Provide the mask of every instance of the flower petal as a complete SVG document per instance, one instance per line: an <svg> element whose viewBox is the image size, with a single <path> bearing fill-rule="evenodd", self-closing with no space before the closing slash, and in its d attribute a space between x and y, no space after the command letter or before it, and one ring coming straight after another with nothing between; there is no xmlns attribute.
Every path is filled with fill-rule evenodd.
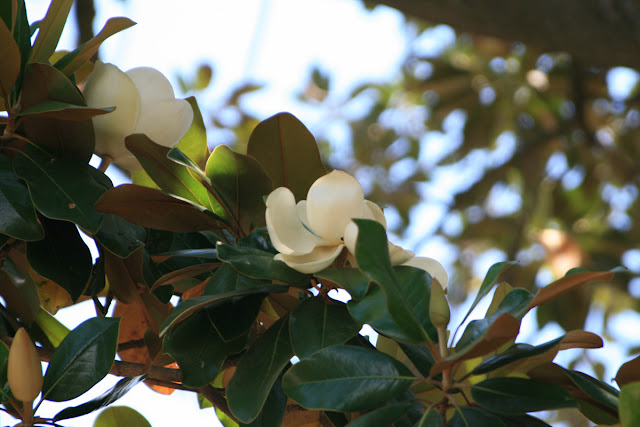
<svg viewBox="0 0 640 427"><path fill-rule="evenodd" d="M335 170L330 173L316 180L309 190L307 197L307 213L309 224L317 235L331 242L340 242L346 227L353 218L361 218L364 214L364 193L358 181L350 175L342 171Z"/></svg>
<svg viewBox="0 0 640 427"><path fill-rule="evenodd" d="M88 78L83 93L88 107L101 108L114 106L117 108L113 112L103 115L96 116L92 118L95 131L95 153L99 155L107 155L114 159L131 154L124 145L124 138L133 133L139 115L141 102L139 93L133 81L123 72L114 65L96 61L94 69Z"/></svg>
<svg viewBox="0 0 640 427"><path fill-rule="evenodd" d="M185 135L192 123L194 115L191 105L187 101L179 99L174 99L151 104L146 103L144 98L142 98L143 103L137 124L135 128L135 133L143 133L156 143L168 147L173 146Z"/></svg>
<svg viewBox="0 0 640 427"><path fill-rule="evenodd" d="M382 210L377 204L368 200L365 200L365 214L367 219L372 219L382 224L386 231L387 227L386 219ZM371 216L367 215L370 212Z"/></svg>
<svg viewBox="0 0 640 427"><path fill-rule="evenodd" d="M399 265L404 263L408 261L414 257L414 253L392 243L388 241L388 247L389 253L391 260L392 265Z"/></svg>
<svg viewBox="0 0 640 427"><path fill-rule="evenodd" d="M113 159L112 162L121 168L130 171L141 169L142 167L137 158L128 151L128 155L124 155Z"/></svg>
<svg viewBox="0 0 640 427"><path fill-rule="evenodd" d="M288 255L281 253L276 255L274 259L285 262L288 266L302 273L311 274L315 273L329 267L340 254L345 245L340 244L335 246L318 246L310 253L303 255Z"/></svg>
<svg viewBox="0 0 640 427"><path fill-rule="evenodd" d="M431 258L425 257L413 257L408 261L402 264L414 267L419 268L426 271L431 275L433 279L437 280L443 289L447 287L448 281L448 275L446 271L442 265L437 261Z"/></svg>
<svg viewBox="0 0 640 427"><path fill-rule="evenodd" d="M303 255L312 252L316 246L327 243L307 230L299 219L293 194L287 187L279 187L269 194L266 202L267 208L265 213L267 228L273 245L280 253L288 255Z"/></svg>
<svg viewBox="0 0 640 427"><path fill-rule="evenodd" d="M154 104L158 102L175 99L174 91L170 82L161 72L154 68L148 67L137 67L126 72L127 76L132 80L139 92L144 103Z"/></svg>
<svg viewBox="0 0 640 427"><path fill-rule="evenodd" d="M359 232L358 226L352 221L350 221L345 228L344 235L344 243L347 248L351 254L355 256L355 252L357 240Z"/></svg>

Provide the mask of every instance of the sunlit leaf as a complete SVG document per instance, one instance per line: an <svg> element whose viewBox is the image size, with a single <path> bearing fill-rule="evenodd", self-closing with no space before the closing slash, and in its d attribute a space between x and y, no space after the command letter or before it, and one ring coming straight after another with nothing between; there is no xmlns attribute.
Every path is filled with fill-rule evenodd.
<svg viewBox="0 0 640 427"><path fill-rule="evenodd" d="M103 410L94 421L93 427L151 427L151 424L147 421L145 417L135 410L126 406L110 406Z"/></svg>
<svg viewBox="0 0 640 427"><path fill-rule="evenodd" d="M621 387L619 406L620 419L622 426L631 426L640 425L640 411L638 411L638 403L640 400L640 382L631 382Z"/></svg>
<svg viewBox="0 0 640 427"><path fill-rule="evenodd" d="M459 324L463 324L476 306L493 288L493 287L497 281L499 276L505 269L514 264L518 262L514 261L505 261L494 264L490 267L480 287L476 296L467 313L463 319Z"/></svg>
<svg viewBox="0 0 640 427"><path fill-rule="evenodd" d="M64 27L73 2L72 0L52 0L44 18L40 23L39 32L37 37L34 43L30 62L46 63L55 50Z"/></svg>
<svg viewBox="0 0 640 427"><path fill-rule="evenodd" d="M262 166L273 183L274 188L284 186L290 189L297 200L306 199L307 191L316 179L326 174L326 170L322 162L315 139L305 126L295 117L289 113L279 113L261 122L252 132L247 148L247 154L257 160Z"/></svg>
<svg viewBox="0 0 640 427"><path fill-rule="evenodd" d="M192 96L185 99L191 106L194 113L194 118L190 128L180 141L174 148L178 148L200 168L204 170L209 152L207 141L206 129L199 106L195 97Z"/></svg>

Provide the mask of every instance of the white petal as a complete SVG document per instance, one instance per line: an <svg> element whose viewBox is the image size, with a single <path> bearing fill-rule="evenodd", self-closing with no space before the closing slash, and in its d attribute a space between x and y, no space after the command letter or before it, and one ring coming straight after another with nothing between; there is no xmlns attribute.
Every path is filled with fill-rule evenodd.
<svg viewBox="0 0 640 427"><path fill-rule="evenodd" d="M386 219L382 210L378 205L368 200L365 200L365 204L366 208L365 210L366 214L370 213L372 215L366 215L366 219L372 219L382 224L386 231L387 226Z"/></svg>
<svg viewBox="0 0 640 427"><path fill-rule="evenodd" d="M309 190L307 197L307 216L311 227L317 235L331 242L339 242L344 232L345 228L352 218L361 218L364 213L364 193L358 181L350 175L342 171L336 170L316 180Z"/></svg>
<svg viewBox="0 0 640 427"><path fill-rule="evenodd" d="M161 72L154 68L148 67L137 67L126 72L136 86L144 103L154 104L158 102L175 99L174 91L169 81Z"/></svg>
<svg viewBox="0 0 640 427"><path fill-rule="evenodd" d="M408 261L414 257L414 253L410 251L404 249L388 241L388 247L389 253L391 260L392 265L397 265L402 264Z"/></svg>
<svg viewBox="0 0 640 427"><path fill-rule="evenodd" d="M359 232L358 226L352 221L350 221L345 228L344 235L344 243L347 248L351 254L355 256L355 252L357 240Z"/></svg>
<svg viewBox="0 0 640 427"><path fill-rule="evenodd" d="M137 124L135 129L135 133L143 133L156 143L168 147L175 145L184 135L188 130L192 123L194 114L191 105L185 100L176 99L159 102L155 104L147 104L143 97L143 103Z"/></svg>
<svg viewBox="0 0 640 427"><path fill-rule="evenodd" d="M408 261L402 264L422 269L426 271L431 275L433 279L437 280L440 285L444 288L446 288L448 281L448 275L446 271L442 265L437 261L431 258L425 257L413 257Z"/></svg>
<svg viewBox="0 0 640 427"><path fill-rule="evenodd" d="M132 133L136 124L140 110L140 96L133 82L127 75L112 64L107 64L97 61L93 71L88 78L84 88L84 96L88 106L93 108L116 107L113 112L103 115L93 117L92 121L94 126L96 143L95 153L99 155L107 155L115 159L132 154L124 146L124 138Z"/></svg>
<svg viewBox="0 0 640 427"><path fill-rule="evenodd" d="M290 267L300 272L308 274L315 273L329 267L340 254L345 245L340 244L336 246L318 246L310 253L303 255L296 256L296 255L277 254L274 259L283 261Z"/></svg>
<svg viewBox="0 0 640 427"><path fill-rule="evenodd" d="M121 168L130 171L141 169L141 165L135 156L128 152L130 154L113 159L112 162Z"/></svg>
<svg viewBox="0 0 640 427"><path fill-rule="evenodd" d="M317 245L327 243L314 235L306 229L298 217L294 195L287 187L279 187L272 192L268 197L266 203L267 207L265 215L268 231L273 245L280 253L289 255L294 254L298 255L309 254Z"/></svg>

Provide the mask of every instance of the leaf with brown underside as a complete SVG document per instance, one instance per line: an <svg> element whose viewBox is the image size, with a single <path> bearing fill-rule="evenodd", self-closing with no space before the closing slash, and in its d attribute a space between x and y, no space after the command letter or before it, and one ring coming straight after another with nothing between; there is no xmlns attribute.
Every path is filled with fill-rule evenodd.
<svg viewBox="0 0 640 427"><path fill-rule="evenodd" d="M166 194L158 190L133 184L123 184L108 191L94 204L97 211L118 215L132 223L142 226L157 229L178 232L192 232L205 230L220 229L221 223L194 205Z"/></svg>
<svg viewBox="0 0 640 427"><path fill-rule="evenodd" d="M579 286L594 281L609 281L613 278L614 272L581 272L566 276L548 285L540 290L534 297L529 306L529 310L542 304Z"/></svg>
<svg viewBox="0 0 640 427"><path fill-rule="evenodd" d="M627 384L633 382L640 381L640 356L637 357L623 364L618 371L615 378L614 378L620 388L621 388Z"/></svg>

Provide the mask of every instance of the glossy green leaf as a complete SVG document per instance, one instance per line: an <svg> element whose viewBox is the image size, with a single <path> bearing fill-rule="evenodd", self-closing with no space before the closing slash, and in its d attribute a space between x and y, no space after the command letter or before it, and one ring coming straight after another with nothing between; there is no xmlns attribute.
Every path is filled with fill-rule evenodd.
<svg viewBox="0 0 640 427"><path fill-rule="evenodd" d="M194 118L190 128L175 147L181 151L201 169L205 168L209 152L207 141L206 129L201 112L195 97L192 96L185 99L191 106L194 114Z"/></svg>
<svg viewBox="0 0 640 427"><path fill-rule="evenodd" d="M27 16L25 2L24 0L18 0L13 4L16 6L15 15L15 26L13 32L14 37L19 47L21 58L21 67L19 75L15 85L16 92L20 92L22 85L22 80L26 66L31 55L32 48L31 41L31 31Z"/></svg>
<svg viewBox="0 0 640 427"><path fill-rule="evenodd" d="M206 174L209 178L213 187L225 203L229 212L220 212L214 209L217 214L226 218L229 223L236 224L247 234L254 228L265 226L265 206L263 200L273 189L271 181L260 164L252 157L236 153L226 146L220 145L213 150L206 164Z"/></svg>
<svg viewBox="0 0 640 427"><path fill-rule="evenodd" d="M495 313L488 317L483 319L475 320L469 323L462 336L456 345L456 353L460 354L471 348L486 332L492 323L496 321L500 316L506 313L510 314L518 319L524 315L531 300L534 296L523 288L516 288L507 294L498 307Z"/></svg>
<svg viewBox="0 0 640 427"><path fill-rule="evenodd" d="M472 370L471 375L479 375L487 373L513 362L538 355L544 353L559 344L564 337L564 335L558 338L536 346L520 343L515 344L503 352L485 359Z"/></svg>
<svg viewBox="0 0 640 427"><path fill-rule="evenodd" d="M217 253L216 249L186 249L182 250L177 250L159 253L154 255L158 257L193 257L213 260L217 260Z"/></svg>
<svg viewBox="0 0 640 427"><path fill-rule="evenodd" d="M248 424L242 424L242 427L281 427L284 418L287 405L287 397L282 390L280 378L275 382L271 391L268 396L264 406L258 417Z"/></svg>
<svg viewBox="0 0 640 427"><path fill-rule="evenodd" d="M143 246L146 238L146 230L141 226L131 223L119 216L111 214L104 214L102 226L94 238L101 243L105 248L122 258L125 258Z"/></svg>
<svg viewBox="0 0 640 427"><path fill-rule="evenodd" d="M0 233L13 237L17 239L29 241L42 239L44 236L44 231L40 223L37 218L34 206L29 195L26 184L15 175L11 167L11 160L4 155L0 155Z"/></svg>
<svg viewBox="0 0 640 427"><path fill-rule="evenodd" d="M379 284L385 293L389 313L395 322L412 342L417 343L437 340L437 335L429 317L429 305L431 278L426 271L410 267L398 267L394 270L389 257L386 234L382 225L373 220L353 219L359 229L358 239L356 245L356 256L359 268L363 272L372 280ZM403 277L398 277L397 273L402 273Z"/></svg>
<svg viewBox="0 0 640 427"><path fill-rule="evenodd" d="M182 373L182 381L185 386L194 388L201 387L213 381L219 372L225 359L228 355L236 353L242 350L247 340L246 334L232 341L226 342L219 336L213 323L210 318L210 313L215 312L215 308L209 308L200 311L170 330L163 339L162 351L171 355L177 361Z"/></svg>
<svg viewBox="0 0 640 427"><path fill-rule="evenodd" d="M55 67L60 70L64 74L69 76L92 58L97 52L100 46L106 39L115 34L136 24L126 17L116 17L108 19L101 31L94 37L63 57L55 63Z"/></svg>
<svg viewBox="0 0 640 427"><path fill-rule="evenodd" d="M140 383L145 379L145 375L123 378L114 386L98 397L80 405L64 409L55 415L54 420L58 421L82 416L103 408L109 406L127 393L135 386Z"/></svg>
<svg viewBox="0 0 640 427"><path fill-rule="evenodd" d="M254 248L228 245L223 243L218 243L217 248L218 258L230 264L239 272L247 276L260 279L267 279L276 280L285 283L300 286L307 286L311 276L299 272L289 267L283 262L274 260L274 254Z"/></svg>
<svg viewBox="0 0 640 427"><path fill-rule="evenodd" d="M188 168L192 172L196 174L194 178L203 180L205 182L209 185L211 185L211 181L206 175L204 171L188 155L183 152L177 147L174 147L169 150L167 154L167 158L175 162Z"/></svg>
<svg viewBox="0 0 640 427"><path fill-rule="evenodd" d="M109 113L113 111L116 107L100 108L92 108L80 105L75 105L64 102L48 100L21 111L20 116L24 117L31 116L36 116L40 118L49 118L58 120L77 121L85 121L91 119L92 117Z"/></svg>
<svg viewBox="0 0 640 427"><path fill-rule="evenodd" d="M11 394L10 389L8 382L8 378L7 374L8 370L8 361L9 349L5 343L0 341L0 402L6 402L9 398Z"/></svg>
<svg viewBox="0 0 640 427"><path fill-rule="evenodd" d="M218 229L221 224L213 214L185 201L166 194L158 190L133 184L123 184L106 192L95 204L95 209L100 212L115 214L134 224L145 227L178 232L190 232L203 230Z"/></svg>
<svg viewBox="0 0 640 427"><path fill-rule="evenodd" d="M36 284L29 274L20 270L16 264L10 259L4 259L3 268L0 272L0 294L4 300L8 309L29 325L33 322L40 308L40 301Z"/></svg>
<svg viewBox="0 0 640 427"><path fill-rule="evenodd" d="M297 201L306 199L308 190L315 180L327 173L322 162L315 139L305 126L294 116L289 113L279 113L261 122L253 131L249 139L246 153L258 161L272 180L274 188L283 186L291 189Z"/></svg>
<svg viewBox="0 0 640 427"><path fill-rule="evenodd" d="M275 323L262 335L249 348L240 361L234 375L228 385L226 394L230 410L238 420L244 423L248 423L252 421L259 415L276 380L293 355L293 351L291 347L288 328L289 320L288 316L284 316Z"/></svg>
<svg viewBox="0 0 640 427"><path fill-rule="evenodd" d="M101 195L105 193L111 184L103 173L90 166L71 159L53 157L42 150L31 146L32 149L27 149L26 153L18 152L13 163L15 173L27 183L32 200L37 209L48 218L66 220L74 223L92 233L97 232L101 226L103 215L94 210L94 205Z"/></svg>
<svg viewBox="0 0 640 427"><path fill-rule="evenodd" d="M625 385L621 388L619 399L619 408L620 420L623 426L633 426L640 425L640 412L638 409L638 402L640 402L640 382L633 382Z"/></svg>
<svg viewBox="0 0 640 427"><path fill-rule="evenodd" d="M369 288L370 279L358 269L332 268L328 268L314 274L317 277L329 280L347 291L354 300L360 300L365 296Z"/></svg>
<svg viewBox="0 0 640 427"><path fill-rule="evenodd" d="M92 254L80 235L77 228L74 224L64 221L45 220L43 224L45 226L46 236L43 240L28 243L26 253L30 265L39 275L47 278L58 284L67 291L74 302L82 295L88 283L92 269Z"/></svg>
<svg viewBox="0 0 640 427"><path fill-rule="evenodd" d="M194 178L186 167L166 158L170 148L157 144L143 134L134 134L126 138L125 143L126 147L134 154L141 164L144 169L153 180L162 190L190 201L199 205L205 208L209 208L210 206L207 190L198 180Z"/></svg>
<svg viewBox="0 0 640 427"><path fill-rule="evenodd" d="M493 288L502 272L512 265L517 263L517 261L505 261L494 264L490 267L470 308L460 324L463 324L476 306Z"/></svg>
<svg viewBox="0 0 640 427"><path fill-rule="evenodd" d="M418 345L406 344L398 341L398 345L420 373L425 377L430 377L430 370L435 361L429 349L423 344Z"/></svg>
<svg viewBox="0 0 640 427"><path fill-rule="evenodd" d="M322 349L291 367L283 376L283 389L287 395L308 409L333 410L343 412L368 410L389 401L407 389L415 378L401 362L387 355L371 349L347 345L339 345Z"/></svg>
<svg viewBox="0 0 640 427"><path fill-rule="evenodd" d="M40 23L38 35L34 43L30 62L46 63L55 50L64 27L73 2L72 0L52 0L44 18Z"/></svg>
<svg viewBox="0 0 640 427"><path fill-rule="evenodd" d="M404 414L407 409L411 406L411 402L401 402L399 403L392 403L374 410L359 417L347 425L347 427L387 427L393 425L394 422Z"/></svg>
<svg viewBox="0 0 640 427"><path fill-rule="evenodd" d="M3 59L3 65L0 69L0 96L8 100L13 87L19 75L21 64L21 56L19 48L10 30L3 20L0 20L0 55Z"/></svg>
<svg viewBox="0 0 640 427"><path fill-rule="evenodd" d="M70 331L67 327L47 311L41 308L36 315L35 322L54 348L57 348Z"/></svg>
<svg viewBox="0 0 640 427"><path fill-rule="evenodd" d="M57 401L65 401L80 396L107 375L113 363L116 352L120 318L95 317L85 321L69 333L56 350L51 358L44 378L43 389L43 397L48 400Z"/></svg>
<svg viewBox="0 0 640 427"><path fill-rule="evenodd" d="M416 427L445 427L444 421L440 413L433 409L430 409L425 412L423 416L420 420Z"/></svg>
<svg viewBox="0 0 640 427"><path fill-rule="evenodd" d="M291 313L289 327L291 342L295 354L302 359L307 358L320 349L330 346L344 343L358 333L361 327L350 315L345 304L336 302L329 304L322 297L308 298Z"/></svg>
<svg viewBox="0 0 640 427"><path fill-rule="evenodd" d="M581 372L565 369L565 373L577 387L597 402L611 409L614 414L618 412L619 395L619 391L611 386L588 375Z"/></svg>
<svg viewBox="0 0 640 427"><path fill-rule="evenodd" d="M462 407L458 409L448 424L451 427L506 427L506 424L496 415L481 408L469 407Z"/></svg>
<svg viewBox="0 0 640 427"><path fill-rule="evenodd" d="M251 278L241 274L229 264L223 263L215 272L207 284L204 291L204 295L213 295L236 291L243 291L257 288L267 290L271 290L275 291L280 290L284 291L286 288L281 286L275 285L269 280Z"/></svg>
<svg viewBox="0 0 640 427"><path fill-rule="evenodd" d="M209 320L221 338L225 341L230 341L246 334L255 322L265 297L267 293L259 293L226 300L215 304L214 309L209 311Z"/></svg>
<svg viewBox="0 0 640 427"><path fill-rule="evenodd" d="M95 420L93 426L94 427L151 427L151 424L147 421L145 417L135 410L126 406L110 406L101 412Z"/></svg>
<svg viewBox="0 0 640 427"><path fill-rule="evenodd" d="M529 412L544 410L550 410L569 407L575 407L576 403L567 390L557 385L527 378L510 378L490 378L472 386L471 393L474 400L481 406L489 410L509 414L523 414Z"/></svg>
<svg viewBox="0 0 640 427"><path fill-rule="evenodd" d="M92 122L90 120L80 121L57 120L53 118L31 115L22 118L26 134L29 139L40 146L45 147L49 152L87 164L93 154L95 142L95 136ZM48 101L55 101L77 106L86 106L86 102L77 87L63 74L55 68L43 63L31 63L25 68L22 96L22 109L27 110Z"/></svg>
<svg viewBox="0 0 640 427"><path fill-rule="evenodd" d="M508 427L552 427L546 423L539 419L527 414L522 415L501 415L500 417L503 423Z"/></svg>

